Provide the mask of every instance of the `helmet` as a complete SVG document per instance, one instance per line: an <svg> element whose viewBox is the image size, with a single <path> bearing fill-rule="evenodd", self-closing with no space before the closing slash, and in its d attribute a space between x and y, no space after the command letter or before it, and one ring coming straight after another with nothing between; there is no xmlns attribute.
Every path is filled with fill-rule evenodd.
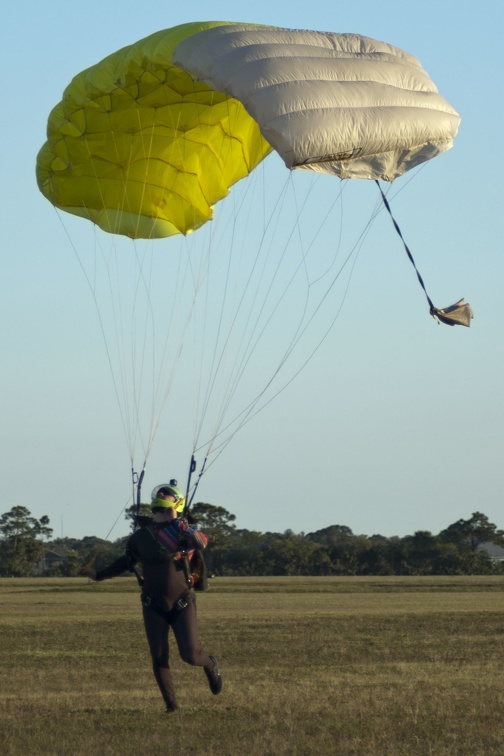
<svg viewBox="0 0 504 756"><path fill-rule="evenodd" d="M154 488L151 494L152 501L151 504L151 508L157 507L162 508L168 508L173 507L178 512L183 512L185 505L185 497L181 490L177 486L177 481L173 479L168 483L160 484ZM175 506L174 504L163 499L157 498L160 492L172 495L175 499Z"/></svg>

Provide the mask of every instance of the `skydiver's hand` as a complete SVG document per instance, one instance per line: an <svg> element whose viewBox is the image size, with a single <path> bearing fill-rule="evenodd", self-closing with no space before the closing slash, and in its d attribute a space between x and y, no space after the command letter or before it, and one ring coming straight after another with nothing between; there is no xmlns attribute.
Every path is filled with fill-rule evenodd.
<svg viewBox="0 0 504 756"><path fill-rule="evenodd" d="M87 577L93 581L97 581L96 580L97 571L92 568L83 567L79 572L79 576Z"/></svg>

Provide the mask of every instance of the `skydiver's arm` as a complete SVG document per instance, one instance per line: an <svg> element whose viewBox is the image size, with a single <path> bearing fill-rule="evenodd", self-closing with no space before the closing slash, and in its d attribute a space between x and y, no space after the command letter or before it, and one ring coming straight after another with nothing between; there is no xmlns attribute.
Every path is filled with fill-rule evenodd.
<svg viewBox="0 0 504 756"><path fill-rule="evenodd" d="M181 520L176 520L175 523L183 539L187 544L190 549L194 549L201 550L205 549L208 543L208 537L201 531L195 529Z"/></svg>
<svg viewBox="0 0 504 756"><path fill-rule="evenodd" d="M105 568L96 572L95 580L100 581L118 576L127 571L131 571L132 567L131 557L126 553L113 562L112 564Z"/></svg>
<svg viewBox="0 0 504 756"><path fill-rule="evenodd" d="M78 573L82 576L87 577L95 581L100 581L118 576L127 571L133 571L134 566L138 560L130 544L128 542L125 553L110 565L101 570L97 571L91 568L84 568Z"/></svg>

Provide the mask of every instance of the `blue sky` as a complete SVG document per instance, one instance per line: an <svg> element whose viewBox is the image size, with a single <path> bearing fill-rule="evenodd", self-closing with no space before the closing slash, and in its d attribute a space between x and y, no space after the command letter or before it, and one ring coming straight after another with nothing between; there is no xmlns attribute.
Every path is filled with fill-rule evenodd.
<svg viewBox="0 0 504 756"><path fill-rule="evenodd" d="M301 374L236 436L202 480L197 499L224 506L237 516L237 526L257 530L309 532L335 523L349 526L355 533L403 535L422 529L435 532L479 509L503 528L503 328L500 303L504 266L501 234L503 157L499 145L503 106L499 88L502 66L497 3L485 1L470 10L458 2L427 2L407 9L402 2L335 4L315 1L299 7L287 2L258 2L246 13L230 2L194 3L187 10L154 0L147 6L135 2L41 3L33 1L4 9L1 44L4 108L2 123L3 167L1 313L1 408L2 512L22 503L36 516L49 515L56 535L105 537L119 516L112 539L128 532L119 515L131 492L129 457L100 330L89 289L59 218L37 189L34 174L35 157L44 140L47 117L73 75L117 49L160 29L195 20L234 20L340 32L356 32L394 44L419 58L445 98L459 111L463 120L452 150L392 185L393 209L436 305L445 306L464 296L476 311L471 329L440 327L428 316L425 299L388 218L382 212L370 228L353 267L348 292L333 301L341 309L333 329ZM192 406L181 400L184 378L175 383L147 468L145 490L171 476L185 481L191 448ZM343 249L350 249L376 205L376 186L354 181L337 208L344 230ZM93 234L68 217L63 222L84 261ZM337 227L330 224L318 241L322 256L329 254ZM340 190L338 178L323 187L325 197ZM266 357L277 348L277 333L263 346ZM272 163L278 182L284 182L283 167ZM308 230L319 222L307 217Z"/></svg>

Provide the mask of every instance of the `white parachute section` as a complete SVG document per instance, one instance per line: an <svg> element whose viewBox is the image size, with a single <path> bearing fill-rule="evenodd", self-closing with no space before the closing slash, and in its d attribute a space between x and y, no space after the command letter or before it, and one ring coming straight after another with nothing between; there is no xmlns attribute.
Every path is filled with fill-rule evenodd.
<svg viewBox="0 0 504 756"><path fill-rule="evenodd" d="M460 116L441 95L416 58L394 46L359 35L297 30L234 24L205 30L182 41L174 50L174 62L193 77L240 101L259 126L263 136L281 156L288 168L303 168L336 175L340 177L390 181L450 148L459 126Z"/></svg>

